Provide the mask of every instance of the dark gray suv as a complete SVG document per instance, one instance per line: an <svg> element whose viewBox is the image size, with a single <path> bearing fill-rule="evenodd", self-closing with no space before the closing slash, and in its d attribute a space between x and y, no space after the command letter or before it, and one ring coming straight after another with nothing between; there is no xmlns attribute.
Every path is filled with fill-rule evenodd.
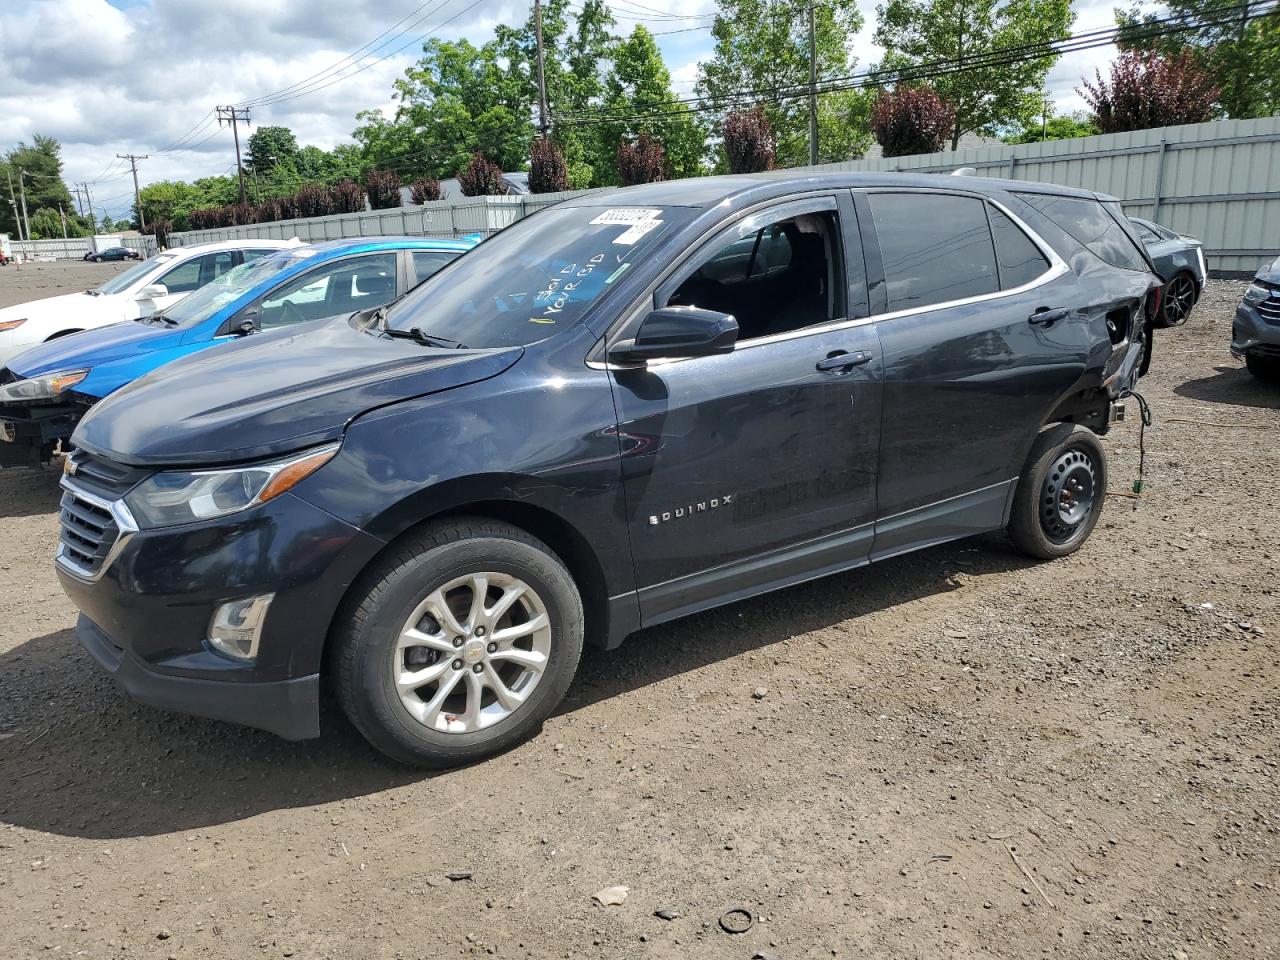
<svg viewBox="0 0 1280 960"><path fill-rule="evenodd" d="M176 362L97 403L77 428L64 497L58 575L82 613L77 632L88 651L134 695L149 703L262 727L292 738L317 736L322 675L329 678L349 718L376 747L407 763L438 765L472 761L532 735L570 686L584 642L611 648L642 627L945 541L1006 527L1018 548L1045 560L1075 552L1096 527L1108 481L1100 439L1140 374L1161 285L1114 200L1087 192L1020 182L913 175L791 173L675 181L576 198L529 217L479 245L389 308L256 336Z"/></svg>

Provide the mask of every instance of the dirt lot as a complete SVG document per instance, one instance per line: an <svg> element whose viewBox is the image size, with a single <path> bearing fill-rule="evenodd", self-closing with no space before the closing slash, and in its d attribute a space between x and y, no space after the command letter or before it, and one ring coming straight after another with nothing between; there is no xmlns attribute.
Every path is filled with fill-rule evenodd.
<svg viewBox="0 0 1280 960"><path fill-rule="evenodd" d="M478 955L581 958L938 957L1258 958L1280 956L1280 683L1280 532L1280 388L1253 381L1227 353L1231 313L1244 285L1215 281L1186 328L1159 333L1154 373L1143 384L1156 418L1147 436L1148 489L1140 503L1115 495L1090 545L1068 561L1033 565L995 536L954 544L729 607L635 636L615 654L590 653L564 707L535 741L485 764L429 777L381 762L335 714L326 717L324 739L306 744L135 706L94 670L71 633L74 614L52 575L57 475L26 472L0 474L0 823L0 957L286 957L360 960ZM1109 438L1113 492L1123 494L1136 476L1138 429L1128 423ZM83 287L85 267L0 272L0 295L17 300L16 282ZM748 933L723 933L717 918L737 904L759 915ZM615 883L631 888L622 906L596 906L592 893Z"/></svg>

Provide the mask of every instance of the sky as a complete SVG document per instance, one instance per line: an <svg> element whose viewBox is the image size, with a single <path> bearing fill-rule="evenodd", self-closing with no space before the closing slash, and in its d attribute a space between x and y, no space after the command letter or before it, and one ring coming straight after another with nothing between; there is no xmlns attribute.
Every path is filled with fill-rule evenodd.
<svg viewBox="0 0 1280 960"><path fill-rule="evenodd" d="M231 130L214 122L214 105L250 103L252 128L275 123L293 128L300 142L327 148L349 140L358 110L391 107L392 82L416 59L425 36L485 42L497 23L521 23L529 12L527 0L263 0L6 0L0 23L0 152L39 133L61 141L67 182L88 182L97 215L126 216L133 200L129 163L115 159L117 153L149 154L138 166L141 183L232 173L235 157ZM689 95L700 63L711 55L710 18L715 0L608 0L622 32L640 22L655 32L678 94ZM1112 58L1115 49L1104 47L1062 56L1047 84L1060 112L1081 108L1075 86ZM1115 0L1075 0L1076 32L1112 25ZM881 51L872 43L876 0L859 0L866 24L852 44L860 69L878 61Z"/></svg>

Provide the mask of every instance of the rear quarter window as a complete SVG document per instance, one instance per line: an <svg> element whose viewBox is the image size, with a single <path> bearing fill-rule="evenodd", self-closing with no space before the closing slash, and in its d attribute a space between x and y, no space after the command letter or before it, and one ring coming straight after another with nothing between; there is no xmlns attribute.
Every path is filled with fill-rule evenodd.
<svg viewBox="0 0 1280 960"><path fill-rule="evenodd" d="M1132 238L1099 201L1080 198L1028 193L1016 193L1019 198L1051 220L1101 260L1117 267L1145 272L1149 269L1146 259Z"/></svg>

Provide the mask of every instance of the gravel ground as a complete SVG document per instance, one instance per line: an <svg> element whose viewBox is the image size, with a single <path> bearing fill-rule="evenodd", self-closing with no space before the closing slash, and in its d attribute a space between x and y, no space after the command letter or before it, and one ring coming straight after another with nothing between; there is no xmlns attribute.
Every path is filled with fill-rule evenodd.
<svg viewBox="0 0 1280 960"><path fill-rule="evenodd" d="M930 957L1275 958L1280 937L1278 601L1280 388L1252 380L1227 353L1231 316L1244 284L1214 281L1186 328L1159 332L1155 367L1143 386L1156 418L1147 435L1148 488L1140 503L1124 496L1138 465L1137 423L1119 426L1108 440L1114 495L1090 544L1065 562L1031 564L994 536L956 543L694 617L634 636L614 654L590 653L564 706L535 741L480 765L432 776L405 771L377 758L336 714L325 717L323 739L305 744L133 705L89 664L70 632L74 616L50 569L56 530L56 473L0 473L0 567L6 578L0 620L0 957L295 957L362 960L480 955L581 958ZM0 272L0 294L21 300L15 283L81 288L90 265ZM717 920L736 905L757 917L747 933L724 933ZM621 906L598 906L591 894L614 884L630 888Z"/></svg>

